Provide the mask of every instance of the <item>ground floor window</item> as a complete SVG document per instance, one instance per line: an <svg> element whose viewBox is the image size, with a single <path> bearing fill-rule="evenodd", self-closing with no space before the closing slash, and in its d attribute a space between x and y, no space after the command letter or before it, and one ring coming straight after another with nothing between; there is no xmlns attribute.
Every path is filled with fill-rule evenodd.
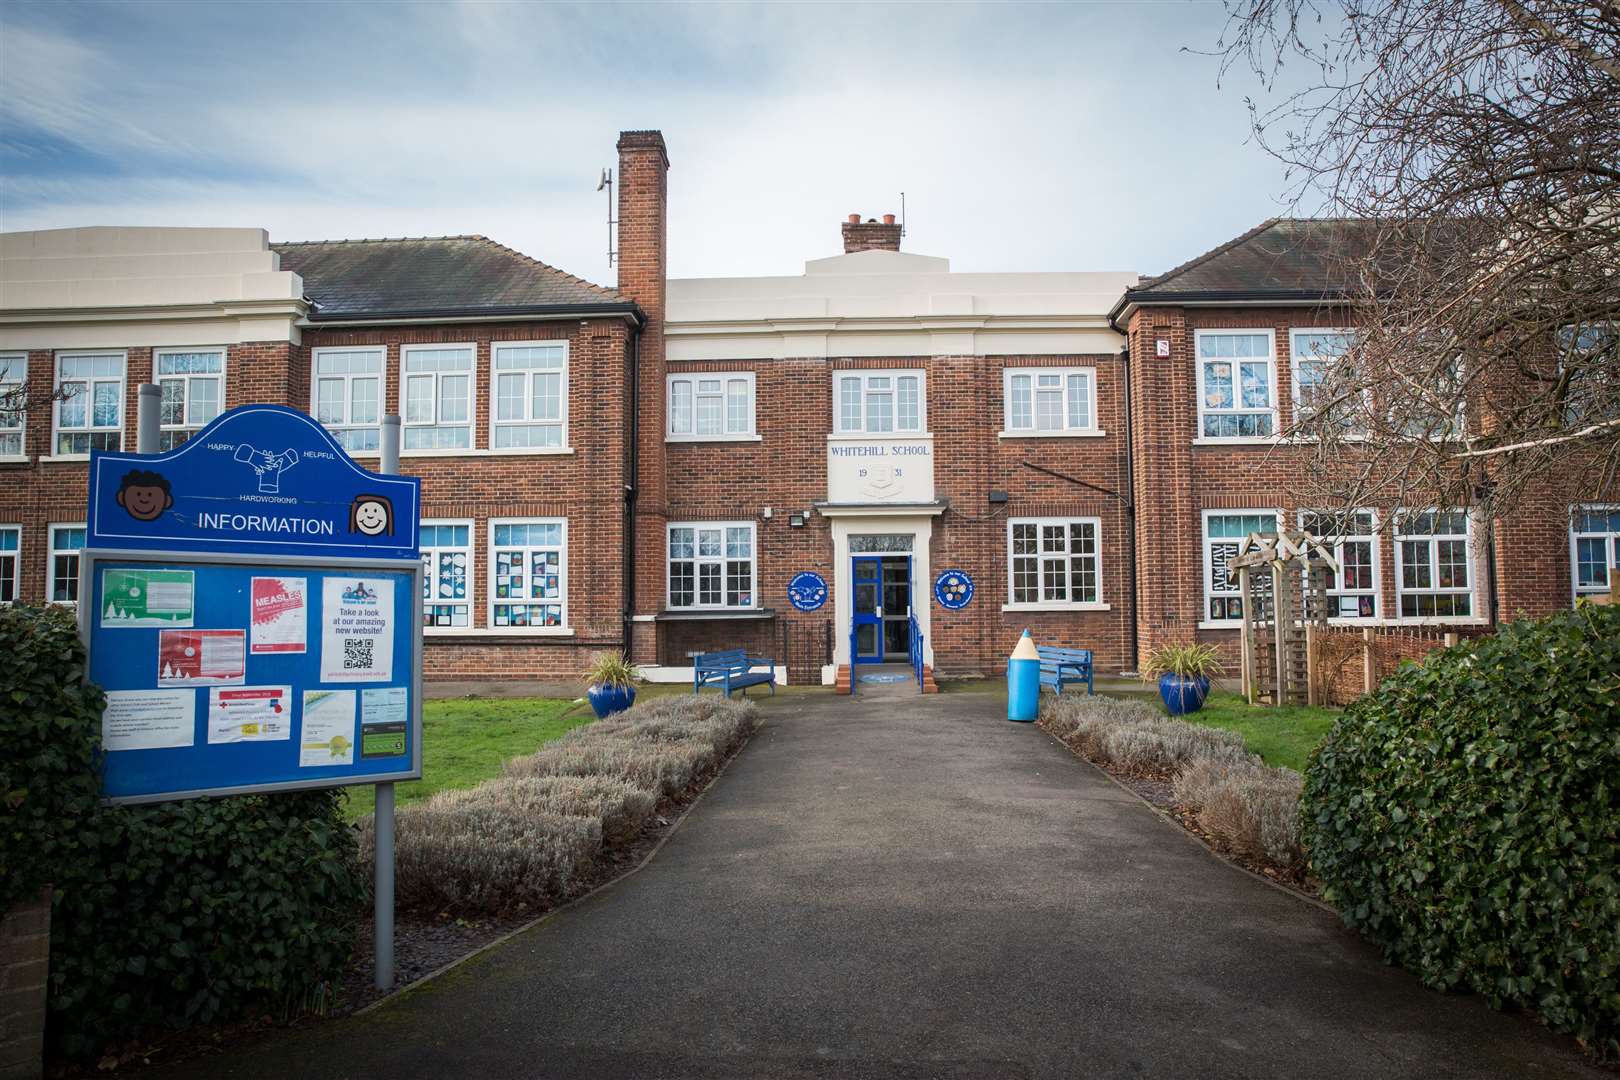
<svg viewBox="0 0 1620 1080"><path fill-rule="evenodd" d="M755 606L755 531L753 522L715 522L711 523L672 523L668 529L668 605L670 609L719 608L751 608Z"/></svg>
<svg viewBox="0 0 1620 1080"><path fill-rule="evenodd" d="M1403 514L1397 521L1396 544L1399 614L1401 618L1459 618L1472 616L1472 545L1467 511L1458 510L1427 510Z"/></svg>
<svg viewBox="0 0 1620 1080"><path fill-rule="evenodd" d="M473 527L471 522L423 522L420 527L419 545L423 568L424 628L469 628L472 599L472 555L471 540Z"/></svg>
<svg viewBox="0 0 1620 1080"><path fill-rule="evenodd" d="M566 523L560 519L492 520L490 524L490 625L495 628L560 628L565 626L566 596Z"/></svg>
<svg viewBox="0 0 1620 1080"><path fill-rule="evenodd" d="M1300 519L1303 530L1333 545L1335 556L1340 564L1338 572L1330 575L1328 585L1328 618L1375 619L1378 613L1378 541L1375 517L1372 511L1347 512L1301 512Z"/></svg>
<svg viewBox="0 0 1620 1080"><path fill-rule="evenodd" d="M1611 568L1620 568L1620 506L1580 506L1572 513L1571 544L1574 596L1607 595Z"/></svg>
<svg viewBox="0 0 1620 1080"><path fill-rule="evenodd" d="M1014 520L1009 521L1009 596L1012 604L1094 604L1100 602L1099 532L1100 518Z"/></svg>
<svg viewBox="0 0 1620 1080"><path fill-rule="evenodd" d="M1204 511L1204 568L1206 601L1205 620L1212 622L1237 622L1243 615L1238 572L1229 565L1238 554L1240 542L1251 533L1276 533L1280 519L1280 510L1238 510Z"/></svg>
<svg viewBox="0 0 1620 1080"><path fill-rule="evenodd" d="M0 603L11 603L17 599L18 585L18 567L20 543L20 528L16 526L0 526Z"/></svg>
<svg viewBox="0 0 1620 1080"><path fill-rule="evenodd" d="M47 594L52 602L75 603L78 599L79 565L79 553L85 544L86 530L84 525L50 525L49 530L49 542Z"/></svg>

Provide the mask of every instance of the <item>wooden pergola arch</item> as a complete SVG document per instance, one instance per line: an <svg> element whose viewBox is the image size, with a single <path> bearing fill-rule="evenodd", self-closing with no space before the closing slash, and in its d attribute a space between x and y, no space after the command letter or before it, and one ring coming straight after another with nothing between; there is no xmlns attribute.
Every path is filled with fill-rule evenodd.
<svg viewBox="0 0 1620 1080"><path fill-rule="evenodd" d="M1303 530L1282 529L1274 533L1250 533L1239 542L1238 552L1229 565L1238 573L1243 613L1242 654L1242 690L1250 704L1318 704L1318 689L1313 678L1315 637L1327 627L1329 578L1340 570L1332 545Z"/></svg>

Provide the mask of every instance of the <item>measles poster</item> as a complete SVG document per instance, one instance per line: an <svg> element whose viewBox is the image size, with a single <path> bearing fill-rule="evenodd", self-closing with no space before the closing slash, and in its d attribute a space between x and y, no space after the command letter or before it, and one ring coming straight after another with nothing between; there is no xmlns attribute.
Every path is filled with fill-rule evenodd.
<svg viewBox="0 0 1620 1080"><path fill-rule="evenodd" d="M322 600L321 682L386 682L392 679L394 615L394 581L385 578L333 576L323 579Z"/></svg>
<svg viewBox="0 0 1620 1080"><path fill-rule="evenodd" d="M296 653L306 653L308 599L307 579L303 577L252 577L251 582L251 633L250 652L254 655Z"/></svg>

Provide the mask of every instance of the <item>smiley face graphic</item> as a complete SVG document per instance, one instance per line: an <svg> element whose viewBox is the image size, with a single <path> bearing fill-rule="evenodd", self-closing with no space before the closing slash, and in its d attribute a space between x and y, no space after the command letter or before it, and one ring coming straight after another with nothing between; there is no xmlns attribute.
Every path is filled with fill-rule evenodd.
<svg viewBox="0 0 1620 1080"><path fill-rule="evenodd" d="M355 497L351 504L350 521L350 531L370 537L393 534L393 515L391 501L386 495L363 494Z"/></svg>
<svg viewBox="0 0 1620 1080"><path fill-rule="evenodd" d="M122 477L116 500L135 520L143 522L154 521L175 504L168 480L159 473L149 470L133 470Z"/></svg>

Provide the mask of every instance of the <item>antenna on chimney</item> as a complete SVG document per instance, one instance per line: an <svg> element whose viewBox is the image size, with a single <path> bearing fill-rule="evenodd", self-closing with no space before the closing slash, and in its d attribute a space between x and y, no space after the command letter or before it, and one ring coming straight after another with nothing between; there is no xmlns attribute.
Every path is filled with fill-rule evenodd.
<svg viewBox="0 0 1620 1080"><path fill-rule="evenodd" d="M900 223L901 227L901 235L903 238L906 234L906 220L905 193L900 191L901 215Z"/></svg>
<svg viewBox="0 0 1620 1080"><path fill-rule="evenodd" d="M596 191L608 190L607 226L608 234L608 246L607 257L609 269L613 267L616 255L614 244L615 237L614 228L618 222L614 219L613 185L612 170L608 168L603 168Z"/></svg>

